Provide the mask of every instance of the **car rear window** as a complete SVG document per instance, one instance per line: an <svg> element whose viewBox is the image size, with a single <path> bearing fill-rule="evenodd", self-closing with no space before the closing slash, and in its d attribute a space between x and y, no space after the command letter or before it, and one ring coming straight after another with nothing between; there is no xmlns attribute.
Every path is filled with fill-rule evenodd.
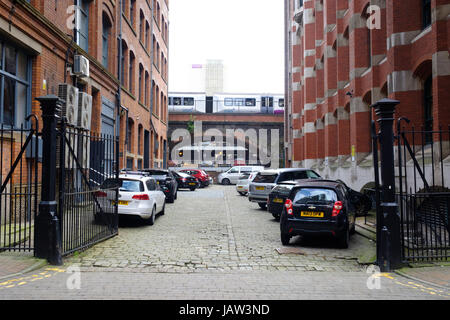
<svg viewBox="0 0 450 320"><path fill-rule="evenodd" d="M142 192L144 191L144 187L142 182L141 181L131 180L124 180L126 179L122 180L122 184L119 190L119 191L130 192Z"/></svg>
<svg viewBox="0 0 450 320"><path fill-rule="evenodd" d="M168 174L167 172L158 170L149 170L144 172L151 176L167 176Z"/></svg>
<svg viewBox="0 0 450 320"><path fill-rule="evenodd" d="M311 170L302 170L300 171L290 171L281 173L279 178L277 182L279 183L281 182L293 180L312 179L320 178L320 176L313 171Z"/></svg>
<svg viewBox="0 0 450 320"><path fill-rule="evenodd" d="M127 192L140 192L144 191L144 187L142 182L137 180L121 179L106 179L101 186L101 189L105 190L106 189L110 189L121 188L118 190L122 191Z"/></svg>
<svg viewBox="0 0 450 320"><path fill-rule="evenodd" d="M253 182L256 183L274 183L275 181L278 176L278 174L269 174L271 175L263 174L259 173L254 179Z"/></svg>
<svg viewBox="0 0 450 320"><path fill-rule="evenodd" d="M295 204L318 203L329 202L333 202L337 201L337 195L335 191L330 189L320 188L301 188L296 192L294 199Z"/></svg>

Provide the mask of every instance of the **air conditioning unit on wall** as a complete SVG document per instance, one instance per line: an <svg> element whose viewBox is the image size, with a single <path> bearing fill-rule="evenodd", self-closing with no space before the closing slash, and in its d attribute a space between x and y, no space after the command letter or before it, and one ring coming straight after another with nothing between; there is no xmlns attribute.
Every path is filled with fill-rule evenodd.
<svg viewBox="0 0 450 320"><path fill-rule="evenodd" d="M66 117L69 124L74 126L78 126L78 108L79 104L78 100L79 96L79 92L78 88L68 84L60 84L58 87L58 97L64 100L63 106L61 111L59 115L62 117Z"/></svg>
<svg viewBox="0 0 450 320"><path fill-rule="evenodd" d="M79 110L78 122L78 126L82 129L87 130L79 141L79 147L78 152L80 163L83 169L89 168L90 160L90 132L91 126L92 104L92 96L84 92L79 92L79 105L78 112Z"/></svg>
<svg viewBox="0 0 450 320"><path fill-rule="evenodd" d="M78 110L78 126L84 129L89 130L91 129L91 125L92 105L92 96L84 92L80 92L79 94L78 103L79 101Z"/></svg>
<svg viewBox="0 0 450 320"><path fill-rule="evenodd" d="M81 55L75 55L74 60L73 74L80 77L89 77L89 60L85 57Z"/></svg>

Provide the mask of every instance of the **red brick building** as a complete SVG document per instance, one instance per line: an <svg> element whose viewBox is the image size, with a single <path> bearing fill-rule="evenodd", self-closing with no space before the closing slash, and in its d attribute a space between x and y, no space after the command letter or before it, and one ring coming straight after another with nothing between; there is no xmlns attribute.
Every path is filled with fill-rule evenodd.
<svg viewBox="0 0 450 320"><path fill-rule="evenodd" d="M358 190L374 180L370 131L371 119L376 118L369 106L386 97L400 101L396 116L407 116L415 126L436 130L441 126L447 127L450 123L450 61L449 57L450 41L450 0L413 0L409 1L359 0L286 0L286 102L285 129L287 166L314 168L325 177L344 180Z"/></svg>
<svg viewBox="0 0 450 320"><path fill-rule="evenodd" d="M59 84L67 84L92 97L92 108L90 130L94 132L114 135L117 129L120 133L120 167L150 167L156 164L162 167L165 154L163 149L167 138L167 86L168 0L149 1L143 0L61 0L55 1L33 0L1 0L0 5L0 80L5 89L0 98L0 122L6 125L21 126L28 114L33 113L40 116L39 104L34 98L49 94L58 95ZM89 63L88 76L73 77L75 55L84 57ZM121 46L123 55L121 59L119 53ZM122 47L118 41L122 37ZM119 93L122 99L118 103Z"/></svg>

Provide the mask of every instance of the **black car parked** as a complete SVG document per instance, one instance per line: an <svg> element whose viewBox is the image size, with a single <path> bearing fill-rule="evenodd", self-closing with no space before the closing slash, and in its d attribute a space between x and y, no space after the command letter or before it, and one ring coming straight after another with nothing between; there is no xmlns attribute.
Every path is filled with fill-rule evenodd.
<svg viewBox="0 0 450 320"><path fill-rule="evenodd" d="M338 245L342 248L347 248L349 244L349 235L355 232L356 212L356 206L363 200L347 190L349 189L339 181L327 180L321 180L305 180L295 185L291 190L284 204L280 220L281 241L283 245L288 245L291 237L298 235L331 235L337 239Z"/></svg>
<svg viewBox="0 0 450 320"><path fill-rule="evenodd" d="M195 191L201 185L197 178L194 177L182 172L178 172L172 171L171 172L177 181L179 189L184 188L192 190L190 191Z"/></svg>
<svg viewBox="0 0 450 320"><path fill-rule="evenodd" d="M272 214L275 219L279 219L284 208L284 204L290 193L293 187L298 184L306 180L294 180L292 181L285 181L279 184L273 188L269 195L267 206L268 206L268 211ZM350 199L355 203L355 209L358 216L365 216L372 207L372 202L370 198L366 195L362 193L356 191L348 187L343 181L339 180L330 180L333 182L338 182L342 184L346 189Z"/></svg>
<svg viewBox="0 0 450 320"><path fill-rule="evenodd" d="M285 181L275 186L269 194L267 205L268 211L272 214L275 219L280 219L281 214L284 207L284 204L290 193L293 187L301 181Z"/></svg>
<svg viewBox="0 0 450 320"><path fill-rule="evenodd" d="M167 202L172 203L177 199L178 184L176 179L171 172L172 171L161 169L144 169L139 171L154 178L157 182L166 196Z"/></svg>

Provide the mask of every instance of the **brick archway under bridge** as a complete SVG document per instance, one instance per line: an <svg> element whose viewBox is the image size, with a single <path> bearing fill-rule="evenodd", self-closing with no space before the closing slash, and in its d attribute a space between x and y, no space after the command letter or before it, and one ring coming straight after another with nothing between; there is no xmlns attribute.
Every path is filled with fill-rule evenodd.
<svg viewBox="0 0 450 320"><path fill-rule="evenodd" d="M256 130L263 129L267 130L268 140L269 142L271 138L271 130L278 130L280 143L280 163L284 165L284 148L283 144L284 140L284 115L262 114L242 114L198 114L172 113L170 114L168 138L170 138L175 130L180 129L187 129L189 124L193 122L201 122L202 130L203 135L208 129L216 129L222 132L224 136L227 130L236 130L240 129L245 132L252 129ZM177 145L178 141L170 141L170 152L172 151L173 147ZM248 150L250 142L248 138L243 143ZM192 143L194 140L193 133L192 135ZM240 139L237 135L235 139Z"/></svg>

